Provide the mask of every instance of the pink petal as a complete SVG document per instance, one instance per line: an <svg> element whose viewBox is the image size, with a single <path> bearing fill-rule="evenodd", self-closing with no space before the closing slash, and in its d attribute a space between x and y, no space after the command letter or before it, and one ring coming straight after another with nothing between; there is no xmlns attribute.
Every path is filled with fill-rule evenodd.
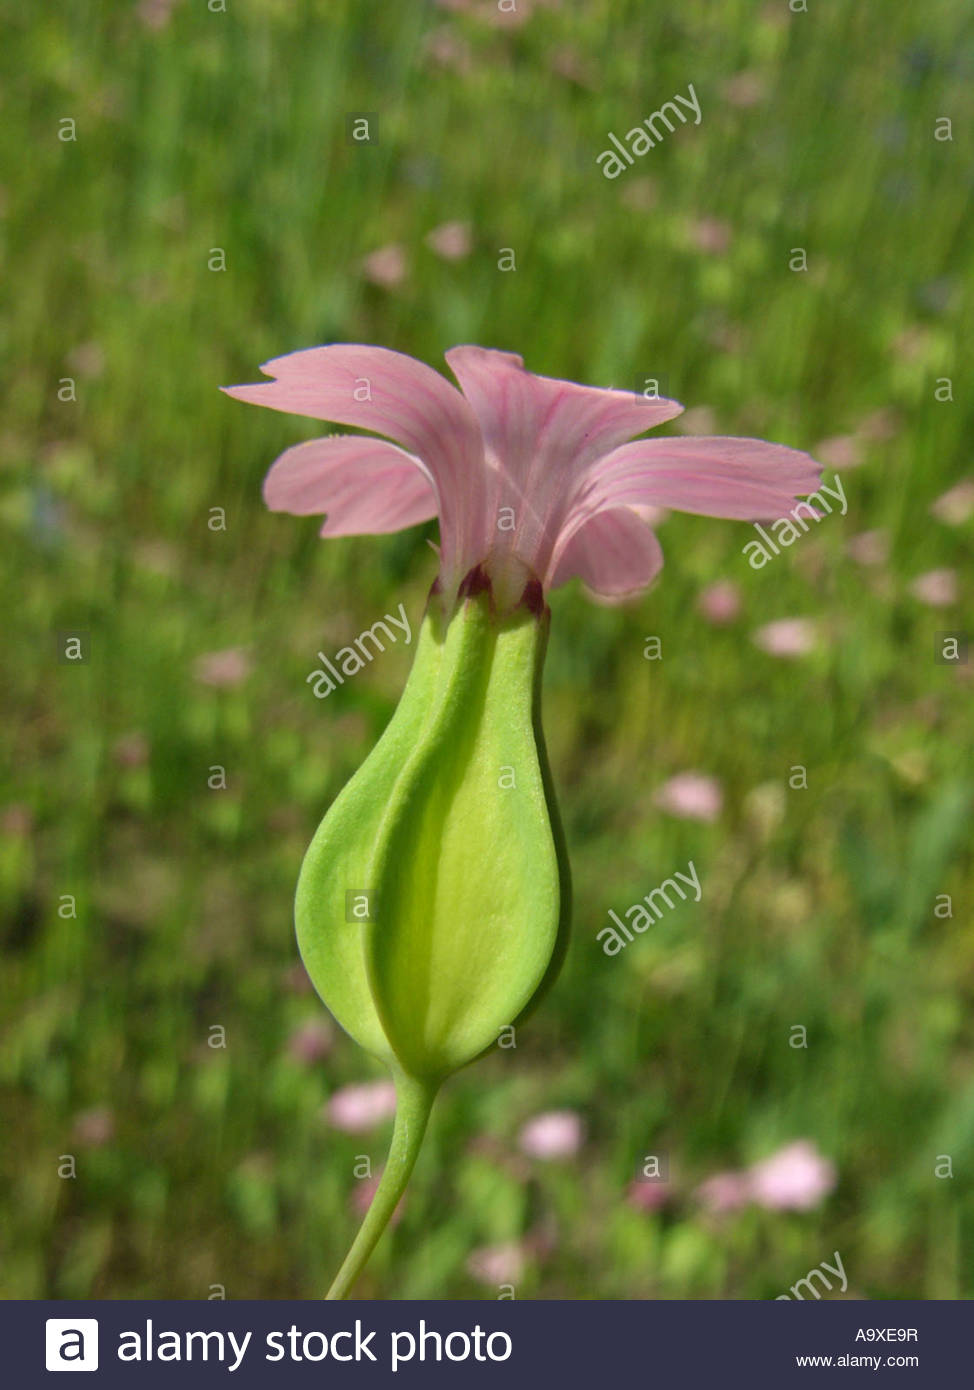
<svg viewBox="0 0 974 1390"><path fill-rule="evenodd" d="M940 568L920 575L910 584L910 593L921 602L934 607L945 607L950 606L957 601L958 589L956 573L952 569Z"/></svg>
<svg viewBox="0 0 974 1390"><path fill-rule="evenodd" d="M269 509L300 515L328 514L320 534L324 536L391 533L430 519L437 514L437 500L431 477L419 459L390 443L365 436L333 436L304 442L287 450L273 464L264 482L264 498Z"/></svg>
<svg viewBox="0 0 974 1390"><path fill-rule="evenodd" d="M799 1140L783 1148L768 1158L754 1165L748 1172L751 1200L770 1210L809 1210L816 1206L832 1191L836 1181L835 1165L820 1154L814 1144L805 1140Z"/></svg>
<svg viewBox="0 0 974 1390"><path fill-rule="evenodd" d="M556 587L577 576L594 592L607 597L618 597L647 588L662 568L663 558L661 547L653 531L630 508L617 508L598 513L577 530L564 549L550 581L550 587Z"/></svg>
<svg viewBox="0 0 974 1390"><path fill-rule="evenodd" d="M733 622L740 612L741 604L740 589L730 580L718 580L706 588L698 595L697 608L710 623L720 626Z"/></svg>
<svg viewBox="0 0 974 1390"><path fill-rule="evenodd" d="M366 1132L394 1115L396 1107L396 1092L392 1082L377 1081L366 1083L347 1085L334 1092L325 1106L325 1116L337 1128L348 1133Z"/></svg>
<svg viewBox="0 0 974 1390"><path fill-rule="evenodd" d="M336 344L299 351L267 362L261 370L276 380L223 389L234 398L286 412L369 430L391 437L423 461L433 479L440 513L442 562L447 584L457 577L457 570L469 548L472 530L482 524L485 508L482 444L476 418L462 395L432 368L404 354L383 348L360 345Z"/></svg>
<svg viewBox="0 0 974 1390"><path fill-rule="evenodd" d="M723 794L721 785L715 778L697 772L683 772L672 777L657 790L654 799L656 805L662 810L679 818L711 822L719 817L723 804Z"/></svg>
<svg viewBox="0 0 974 1390"><path fill-rule="evenodd" d="M771 655L787 659L803 656L812 651L816 645L817 633L814 623L806 619L796 618L787 618L773 621L756 630L752 635L752 639L756 645Z"/></svg>
<svg viewBox="0 0 974 1390"><path fill-rule="evenodd" d="M539 1159L553 1159L574 1157L581 1146L583 1134L580 1117L574 1112L569 1110L545 1112L534 1117L522 1127L518 1140L519 1147L528 1156Z"/></svg>
<svg viewBox="0 0 974 1390"><path fill-rule="evenodd" d="M683 407L671 400L639 396L634 392L590 387L529 373L517 354L473 346L459 346L447 352L445 357L478 419L493 485L488 493L483 544L489 548L494 539L497 513L501 507L512 507L517 521L517 551L544 577L570 498L570 489L586 466L624 441L677 415Z"/></svg>
<svg viewBox="0 0 974 1390"><path fill-rule="evenodd" d="M811 493L819 483L820 467L806 452L746 437L686 437L635 441L621 446L597 461L573 507L576 517L612 505L646 503L704 515L754 521L779 519L790 513L796 497Z"/></svg>

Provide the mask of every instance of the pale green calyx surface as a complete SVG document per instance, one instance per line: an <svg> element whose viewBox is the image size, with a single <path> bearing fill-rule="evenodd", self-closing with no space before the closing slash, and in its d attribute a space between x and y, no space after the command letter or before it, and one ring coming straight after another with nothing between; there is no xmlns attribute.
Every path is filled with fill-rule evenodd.
<svg viewBox="0 0 974 1390"><path fill-rule="evenodd" d="M461 600L449 617L433 599L419 635L414 666L395 714L372 753L328 810L305 857L295 898L299 949L315 988L345 1030L401 1078L414 1078L429 1090L497 1042L502 1030L517 1020L558 970L569 919L569 878L540 726L540 684L549 615L527 605L498 616L489 587Z"/></svg>

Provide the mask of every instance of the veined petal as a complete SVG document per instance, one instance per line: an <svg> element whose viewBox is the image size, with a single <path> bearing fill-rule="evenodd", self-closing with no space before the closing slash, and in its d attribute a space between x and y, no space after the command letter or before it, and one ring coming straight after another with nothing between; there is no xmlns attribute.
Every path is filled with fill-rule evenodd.
<svg viewBox="0 0 974 1390"><path fill-rule="evenodd" d="M461 393L432 368L404 354L383 348L361 345L334 344L295 352L265 363L260 370L275 379L270 382L224 388L232 397L282 411L371 430L394 439L422 460L434 481L441 524L441 555L448 579L455 578L470 552L472 531L480 526L485 510L481 437L476 418Z"/></svg>
<svg viewBox="0 0 974 1390"><path fill-rule="evenodd" d="M606 597L621 597L646 588L658 574L663 564L663 556L659 542L649 525L630 508L624 507L602 511L589 518L574 534L565 546L549 581L550 587L554 588L577 576L594 592Z"/></svg>
<svg viewBox="0 0 974 1390"><path fill-rule="evenodd" d="M592 514L619 505L651 504L711 516L752 521L773 520L786 516L794 507L796 498L814 491L820 480L820 467L806 452L750 438L724 437L685 437L633 441L599 459L576 494L567 531L568 536Z"/></svg>
<svg viewBox="0 0 974 1390"><path fill-rule="evenodd" d="M684 407L669 399L644 397L629 391L588 387L527 372L519 355L475 346L461 346L446 352L446 360L478 418L494 487L488 493L483 542L488 548L496 537L497 509L507 505L515 511L515 551L540 575L547 569L572 490L582 470L621 443L678 415Z"/></svg>
<svg viewBox="0 0 974 1390"><path fill-rule="evenodd" d="M364 436L333 436L301 443L285 451L272 466L264 482L263 497L269 509L301 515L327 515L320 534L325 537L395 532L430 519L437 514L437 499L432 479L421 460L388 442Z"/></svg>

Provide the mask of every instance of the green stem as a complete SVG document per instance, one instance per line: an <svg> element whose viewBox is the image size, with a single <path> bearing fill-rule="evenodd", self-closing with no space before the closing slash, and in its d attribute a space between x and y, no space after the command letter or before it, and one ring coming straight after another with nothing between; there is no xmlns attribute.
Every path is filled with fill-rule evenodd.
<svg viewBox="0 0 974 1390"><path fill-rule="evenodd" d="M420 1149L439 1084L435 1082L424 1082L400 1073L395 1078L397 1101L393 1134L388 1159L380 1181L357 1235L326 1296L326 1300L338 1300L346 1298L390 1220L406 1187Z"/></svg>

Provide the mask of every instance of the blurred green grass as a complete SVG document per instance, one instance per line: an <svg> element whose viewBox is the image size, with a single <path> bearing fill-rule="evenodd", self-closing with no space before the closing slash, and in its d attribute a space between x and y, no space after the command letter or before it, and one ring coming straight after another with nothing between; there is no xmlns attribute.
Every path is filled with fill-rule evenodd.
<svg viewBox="0 0 974 1390"><path fill-rule="evenodd" d="M322 704L304 683L321 643L336 647L401 600L416 621L436 565L421 532L321 543L314 523L266 514L259 484L275 453L318 428L228 401L216 387L253 378L266 357L327 340L383 343L440 366L445 348L467 340L522 352L532 370L623 387L657 375L710 432L754 434L863 464L839 468L850 506L757 573L741 557L749 527L673 515L660 529L668 564L656 589L631 608L595 607L575 587L554 595L545 720L577 884L574 943L562 978L512 1049L460 1075L444 1094L399 1227L378 1252L360 1290L371 1297L497 1296L466 1271L472 1249L528 1239L518 1297L773 1297L838 1249L857 1297L971 1297L974 1149L971 668L935 664L936 633L970 628L972 526L946 527L927 508L970 468L971 195L974 29L964 4L818 6L794 16L782 2L546 4L509 29L440 5L234 0L227 6L67 2L43 13L3 4L2 353L6 397L0 445L5 617L1 884L4 906L0 1065L3 1105L0 1293L7 1297L207 1297L313 1296L325 1286L352 1234L355 1155L382 1162L387 1132L342 1136L320 1118L332 1090L377 1073L344 1038L314 1067L293 1060L287 1039L321 1008L296 974L290 902L301 855L323 810L375 741L403 686L411 654L398 645ZM816 1212L708 1218L691 1197L699 1180L809 1137L838 1165L837 1189ZM621 910L693 858L705 892L612 960L594 940L610 906ZM610 184L594 163L609 130L622 132L692 81L704 113ZM580 1111L587 1140L571 1162L527 1162L515 1147L521 1122L554 1104ZM714 826L673 819L653 806L655 788L685 768L720 779L726 802ZM819 624L821 649L798 662L777 661L749 640L761 623L798 615ZM676 1196L657 1214L625 1201L639 1154L669 1151ZM193 675L200 656L239 646L253 663L242 683L215 689ZM741 617L717 630L695 608L700 591L718 577L741 586ZM960 573L960 602L935 610L910 595L912 579L936 567ZM392 290L368 282L361 260L391 242L405 248L408 275ZM451 264L424 244L431 228L457 218L472 224L472 254ZM864 569L846 555L848 538L874 528L889 534L889 562ZM345 114L377 111L380 143L364 150L345 143ZM90 664L57 664L56 632L90 633ZM85 1141L85 1115L107 1106L114 1134ZM808 790L787 789L794 764L808 767ZM643 659L646 635L661 637L663 661ZM227 790L207 789L211 766L226 767ZM794 1024L808 1027L807 1051L787 1045ZM58 1178L62 1154L76 1155L77 1178ZM807 250L808 273L788 270L794 247ZM226 1050L206 1046L212 1025L226 1028ZM517 271L498 270L501 248L514 248ZM933 1177L943 1153L956 1177Z"/></svg>

